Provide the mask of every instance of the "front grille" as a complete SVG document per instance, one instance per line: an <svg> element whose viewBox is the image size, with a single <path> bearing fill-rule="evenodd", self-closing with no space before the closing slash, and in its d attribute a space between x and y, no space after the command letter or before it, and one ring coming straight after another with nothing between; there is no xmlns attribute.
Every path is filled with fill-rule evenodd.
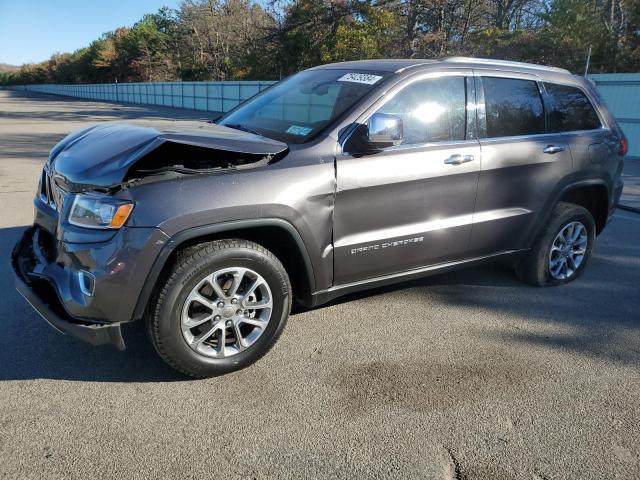
<svg viewBox="0 0 640 480"><path fill-rule="evenodd" d="M48 192L49 192L49 178L46 169L43 170L40 182L40 197L43 202L50 205L50 200Z"/></svg>
<svg viewBox="0 0 640 480"><path fill-rule="evenodd" d="M53 183L52 188L52 195L56 210L59 212L62 210L64 202L65 196L66 198L67 193L59 187Z"/></svg>
<svg viewBox="0 0 640 480"><path fill-rule="evenodd" d="M58 212L61 212L67 193L53 182L51 181L51 177L46 168L43 171L41 181L40 194L42 201Z"/></svg>

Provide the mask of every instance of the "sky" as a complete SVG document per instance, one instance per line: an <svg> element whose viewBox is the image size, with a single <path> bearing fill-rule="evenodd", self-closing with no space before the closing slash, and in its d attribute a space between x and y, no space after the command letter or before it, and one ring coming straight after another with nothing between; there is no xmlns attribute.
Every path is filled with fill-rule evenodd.
<svg viewBox="0 0 640 480"><path fill-rule="evenodd" d="M87 46L103 33L124 26L131 26L145 14L154 12L163 6L177 8L181 0L0 0L0 63L18 65L46 60L54 53L71 52L79 48Z"/></svg>

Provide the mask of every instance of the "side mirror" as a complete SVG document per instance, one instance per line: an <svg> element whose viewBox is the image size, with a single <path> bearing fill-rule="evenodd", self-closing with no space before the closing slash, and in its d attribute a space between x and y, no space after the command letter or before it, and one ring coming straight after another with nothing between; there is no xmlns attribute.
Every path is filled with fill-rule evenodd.
<svg viewBox="0 0 640 480"><path fill-rule="evenodd" d="M401 144L403 137L403 126L402 119L398 116L390 114L380 113L374 113L369 119L368 123L367 140L370 145L376 147L381 148Z"/></svg>

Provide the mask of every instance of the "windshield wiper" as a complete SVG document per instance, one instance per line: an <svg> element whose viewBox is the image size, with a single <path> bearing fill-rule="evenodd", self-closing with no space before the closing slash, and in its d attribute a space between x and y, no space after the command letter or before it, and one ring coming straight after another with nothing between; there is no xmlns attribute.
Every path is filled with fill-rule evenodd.
<svg viewBox="0 0 640 480"><path fill-rule="evenodd" d="M257 131L250 128L244 125L240 124L224 124L223 126L243 131L257 135L261 136L265 136L263 135Z"/></svg>

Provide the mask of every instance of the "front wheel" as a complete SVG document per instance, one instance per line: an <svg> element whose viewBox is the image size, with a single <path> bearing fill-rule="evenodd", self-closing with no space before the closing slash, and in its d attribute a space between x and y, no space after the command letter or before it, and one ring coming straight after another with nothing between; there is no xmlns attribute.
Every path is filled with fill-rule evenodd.
<svg viewBox="0 0 640 480"><path fill-rule="evenodd" d="M255 243L243 240L221 240L204 244L183 252L155 299L155 303L147 320L151 339L157 352L173 368L192 377L207 377L221 375L244 367L256 361L268 351L283 331L291 309L291 287L287 273L281 263L272 253Z"/></svg>
<svg viewBox="0 0 640 480"><path fill-rule="evenodd" d="M591 255L595 238L595 223L593 217L589 211L582 207L574 204L560 202L554 209L549 223L526 258L521 261L516 267L516 273L520 279L537 286L547 286L563 284L573 281L582 274Z"/></svg>

